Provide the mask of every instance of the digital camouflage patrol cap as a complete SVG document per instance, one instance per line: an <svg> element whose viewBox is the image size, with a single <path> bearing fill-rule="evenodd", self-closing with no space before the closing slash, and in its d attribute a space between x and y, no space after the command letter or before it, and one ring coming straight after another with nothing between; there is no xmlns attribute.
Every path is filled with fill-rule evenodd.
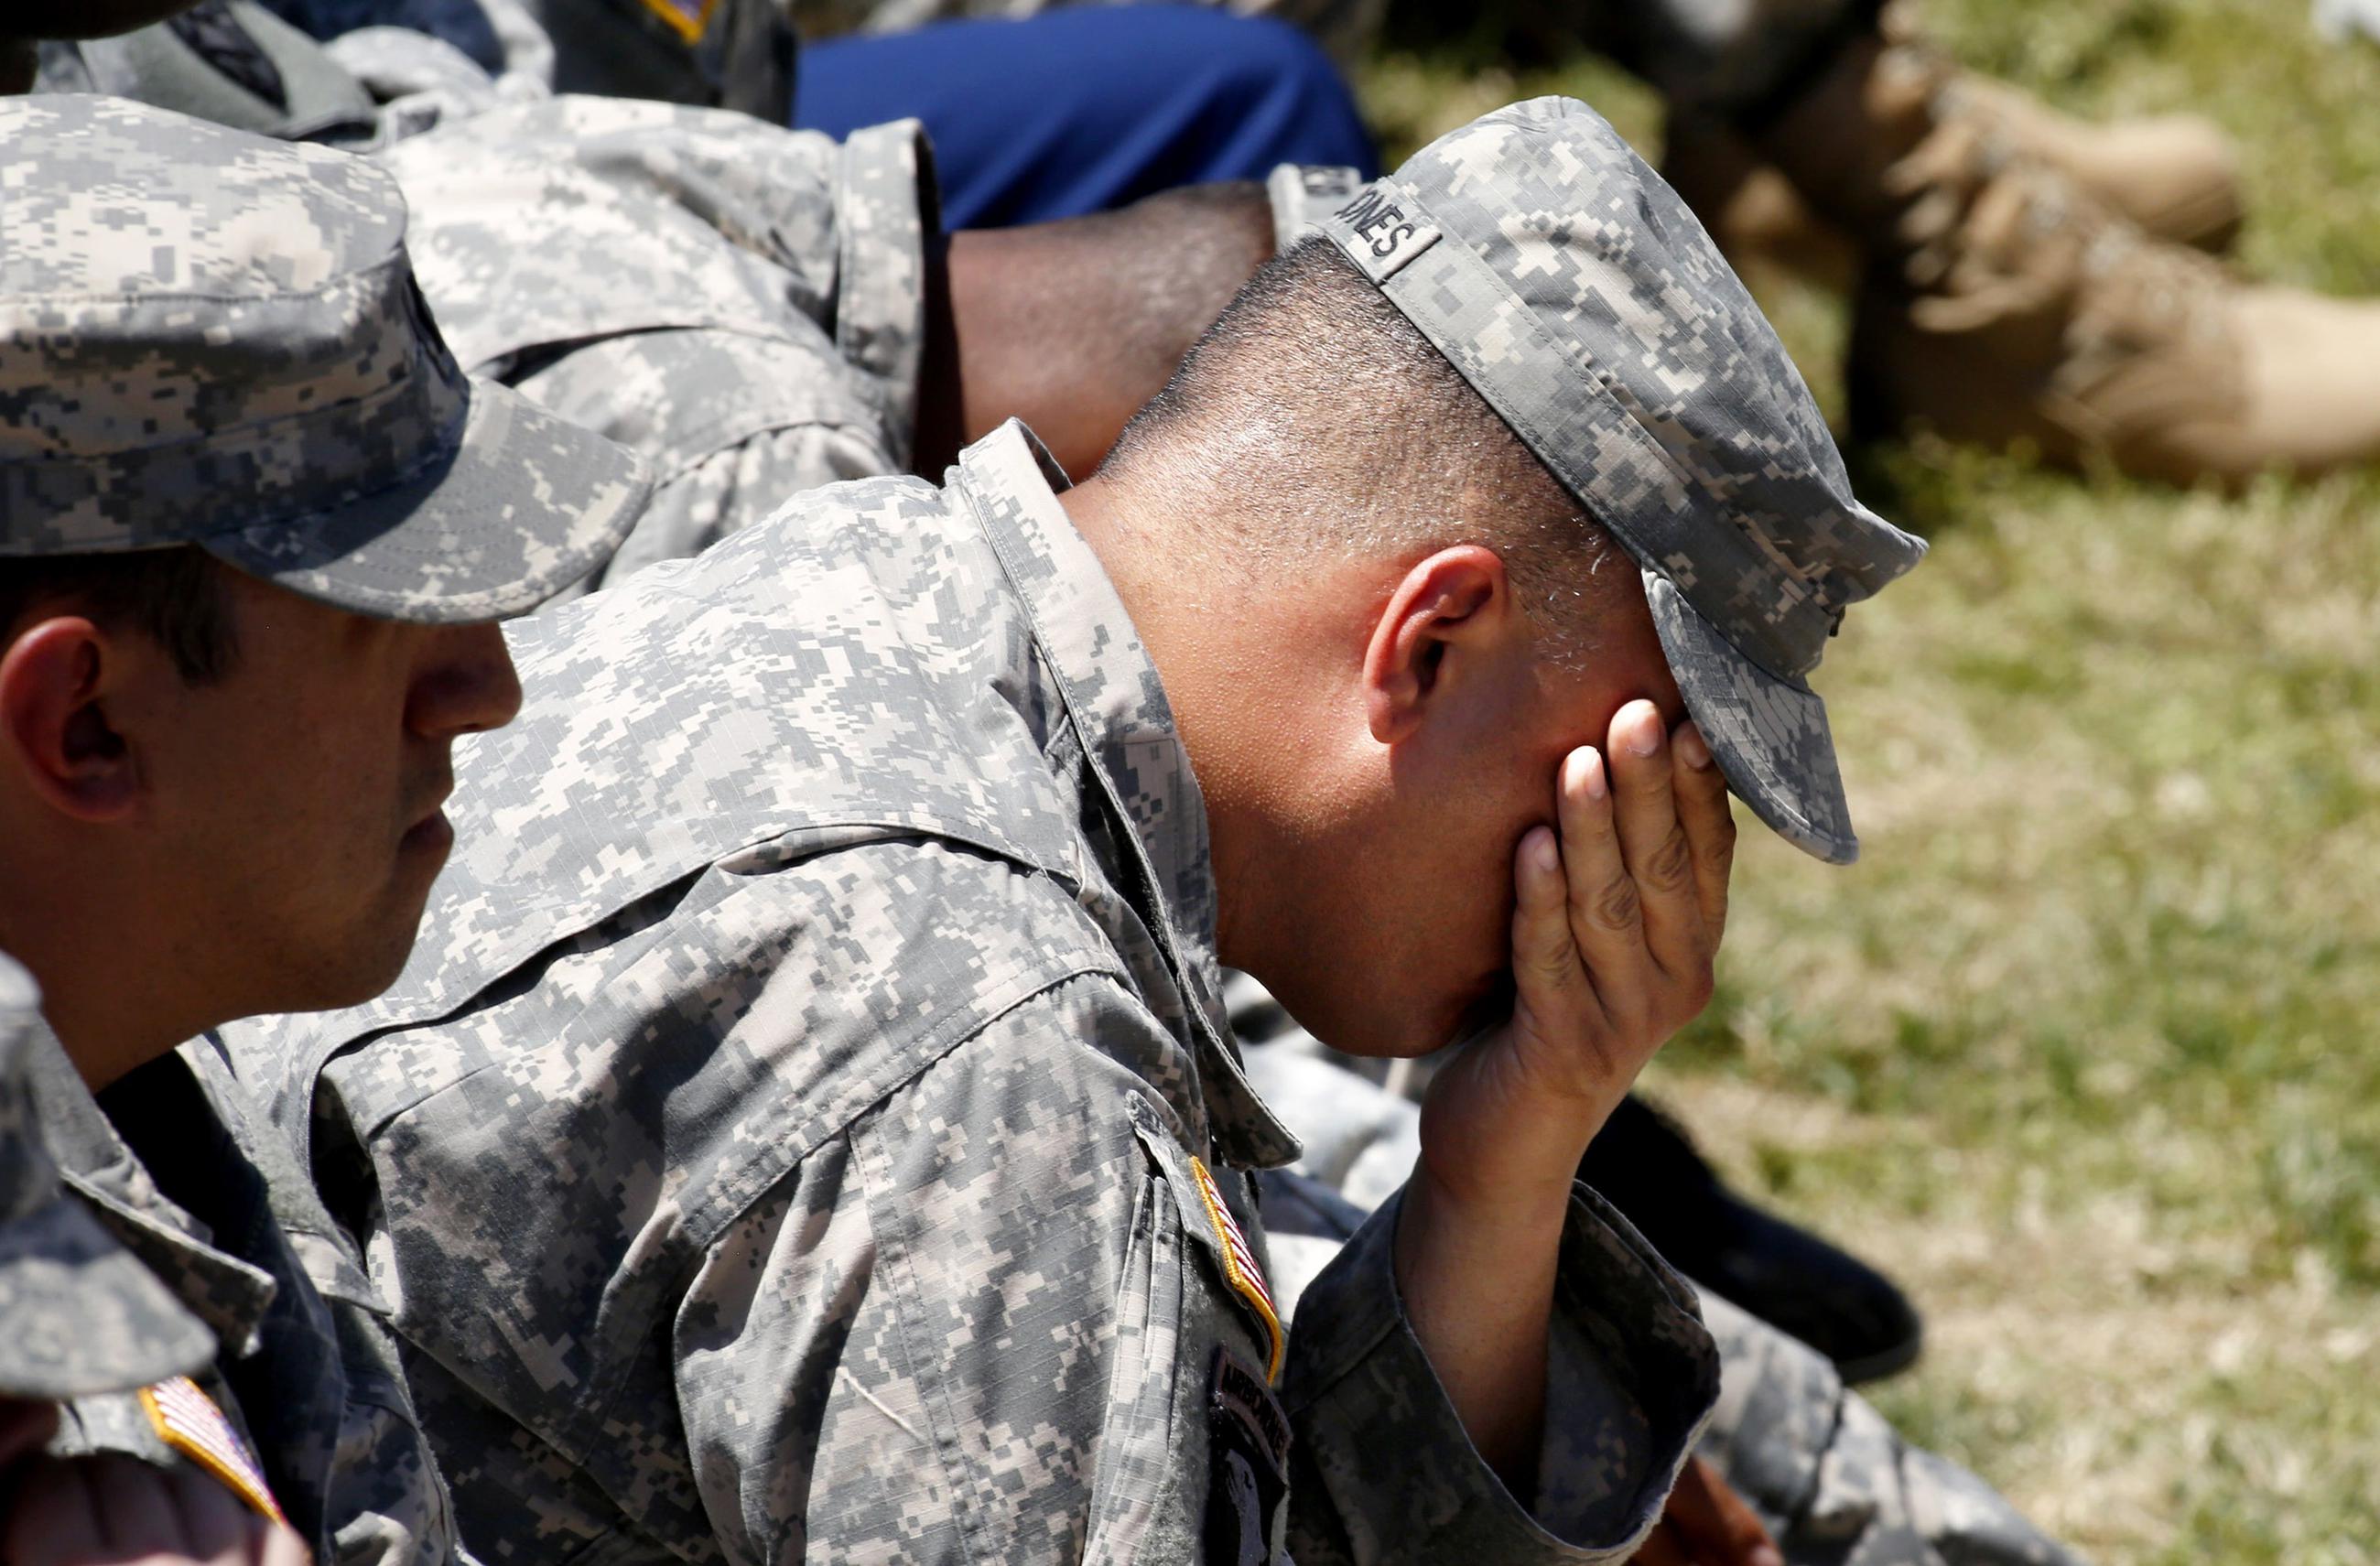
<svg viewBox="0 0 2380 1566"><path fill-rule="evenodd" d="M1509 106L1435 141L1323 222L1320 231L1420 329L1639 564L1663 649L1687 704L1735 792L1785 838L1827 861L1846 864L1858 854L1823 703L1805 682L1846 609L1913 566L1925 547L1857 502L1827 425L1775 334L1686 206L1595 112L1572 100L1546 98Z"/></svg>
<svg viewBox="0 0 2380 1566"><path fill-rule="evenodd" d="M66 1195L42 1143L29 1082L31 1031L38 1024L36 988L25 969L0 955L0 1397L47 1400L134 1389L193 1371L212 1359L216 1343L208 1330L76 1200Z"/></svg>
<svg viewBox="0 0 2380 1566"><path fill-rule="evenodd" d="M276 142L118 99L60 95L0 101L0 555L95 553L193 542L239 569L314 599L371 616L435 623L489 620L528 610L607 559L642 506L647 480L630 453L458 368L420 298L404 244L407 211L394 178L368 161L319 147Z"/></svg>

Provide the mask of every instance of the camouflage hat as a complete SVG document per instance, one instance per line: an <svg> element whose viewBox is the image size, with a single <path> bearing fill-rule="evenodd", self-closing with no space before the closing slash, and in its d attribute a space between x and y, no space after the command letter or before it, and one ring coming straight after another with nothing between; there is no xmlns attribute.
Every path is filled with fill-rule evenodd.
<svg viewBox="0 0 2380 1566"><path fill-rule="evenodd" d="M640 510L647 482L629 453L457 368L421 299L404 246L407 209L394 179L369 161L317 147L276 142L119 99L59 95L0 101L0 140L15 151L0 181L0 554L94 553L194 542L239 569L333 605L371 615L424 622L476 622L526 611L605 560Z"/></svg>
<svg viewBox="0 0 2380 1566"><path fill-rule="evenodd" d="M37 1023L37 991L24 969L0 955L0 1396L46 1400L132 1389L193 1371L213 1358L215 1340L145 1267L109 1236L87 1209L65 1194L42 1143L28 1080L31 1031Z"/></svg>
<svg viewBox="0 0 2380 1566"><path fill-rule="evenodd" d="M1846 609L1913 566L1925 548L1856 501L1829 431L1775 334L1685 205L1590 108L1548 97L1503 108L1435 141L1326 220L1321 230L1433 343L1639 564L1661 642L1683 696L1734 790L1779 833L1820 858L1845 864L1858 853L1823 704L1805 681Z"/></svg>

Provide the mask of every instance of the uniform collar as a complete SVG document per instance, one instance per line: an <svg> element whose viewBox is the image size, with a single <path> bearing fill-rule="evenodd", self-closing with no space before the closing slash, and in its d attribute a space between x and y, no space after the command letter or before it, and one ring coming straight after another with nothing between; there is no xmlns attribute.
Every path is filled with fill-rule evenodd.
<svg viewBox="0 0 2380 1566"><path fill-rule="evenodd" d="M82 1198L106 1229L215 1333L217 1341L233 1357L251 1353L278 1285L270 1274L215 1247L207 1228L164 1195L139 1157L117 1132L45 1022L35 1024L29 1051L32 1091L43 1137L67 1187ZM213 1115L213 1106L187 1070L192 1113ZM200 1145L215 1139L211 1129L197 1140Z"/></svg>
<svg viewBox="0 0 2380 1566"><path fill-rule="evenodd" d="M1203 801L1156 670L1101 563L1056 499L1072 483L1026 427L1013 419L961 455L953 490L967 501L1027 613L1035 640L1056 682L1100 786L1133 829L1123 847L1141 862L1131 869L1157 892L1146 913L1164 961L1188 999L1211 1135L1224 1162L1271 1168L1296 1159L1300 1145L1249 1084L1229 1030L1215 946L1215 898Z"/></svg>

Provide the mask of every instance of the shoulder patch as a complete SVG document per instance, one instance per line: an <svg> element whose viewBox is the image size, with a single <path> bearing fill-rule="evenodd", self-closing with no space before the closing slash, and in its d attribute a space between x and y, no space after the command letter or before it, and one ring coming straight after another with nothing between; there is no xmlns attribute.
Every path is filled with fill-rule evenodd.
<svg viewBox="0 0 2380 1566"><path fill-rule="evenodd" d="M1224 1347L1217 1348L1208 1396L1208 1477L1201 1555L1204 1566L1292 1566L1286 1547L1289 1428L1284 1412L1260 1375Z"/></svg>
<svg viewBox="0 0 2380 1566"><path fill-rule="evenodd" d="M1275 1303L1253 1252L1205 1163L1194 1155L1188 1160L1204 1208L1216 1234L1229 1284L1261 1319L1267 1328L1268 1357L1265 1378L1269 1382L1278 1379L1285 1355L1285 1338Z"/></svg>
<svg viewBox="0 0 2380 1566"><path fill-rule="evenodd" d="M210 1396L188 1378L176 1378L141 1389L138 1397L156 1433L167 1445L214 1476L261 1514L285 1525L287 1520L273 1497L256 1460Z"/></svg>

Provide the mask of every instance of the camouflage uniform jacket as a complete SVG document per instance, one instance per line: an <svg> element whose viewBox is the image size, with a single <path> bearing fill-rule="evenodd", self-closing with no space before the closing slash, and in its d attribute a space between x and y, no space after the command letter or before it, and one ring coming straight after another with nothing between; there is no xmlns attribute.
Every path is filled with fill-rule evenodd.
<svg viewBox="0 0 2380 1566"><path fill-rule="evenodd" d="M722 111L615 99L565 97L492 109L390 148L380 160L399 179L411 211L407 247L441 327L466 369L499 379L559 415L636 450L655 470L655 490L636 528L591 588L661 560L693 554L803 490L908 467L924 332L925 249L934 206L929 159L916 121L861 129L842 141Z"/></svg>
<svg viewBox="0 0 2380 1566"><path fill-rule="evenodd" d="M247 1L211 0L192 12L116 40L42 44L40 90L128 95L256 130L376 149L409 202L408 247L425 295L459 361L647 458L656 482L634 531L582 591L660 560L693 554L804 489L909 467L924 333L926 249L937 200L923 133L914 121L865 128L840 141L731 112L624 99L544 94L552 51L517 0L317 0L318 26L345 13L486 12L505 67L496 76L439 37L395 25L361 28L321 46Z"/></svg>
<svg viewBox="0 0 2380 1566"><path fill-rule="evenodd" d="M453 1513L411 1404L382 1306L275 1131L204 1040L137 1070L94 1099L47 1027L34 1028L31 1086L46 1141L70 1192L212 1332L219 1349L213 1366L195 1378L244 1443L264 1488L322 1566L439 1562L455 1558ZM169 1466L188 1461L138 1393L84 1397L65 1404L53 1452L126 1451Z"/></svg>
<svg viewBox="0 0 2380 1566"><path fill-rule="evenodd" d="M1281 1516L1276 1443L1250 1443L1218 1394L1269 1420L1268 1362L1285 1357L1289 1551L1302 1561L1617 1560L1649 1526L1716 1390L1716 1361L1684 1285L1592 1196L1581 1196L1563 1244L1546 1451L1532 1516L1473 1452L1400 1307L1389 1266L1394 1201L1314 1284L1285 1351L1265 1301L1251 1171L1292 1159L1297 1147L1254 1095L1224 1035L1203 806L1157 678L1107 577L1054 495L1063 479L1013 424L969 450L945 488L892 478L817 491L697 559L658 566L514 634L528 702L514 726L469 742L453 809L458 842L406 977L372 1006L238 1032L241 1069L283 1078L277 1113L310 1135L311 1166L335 1214L362 1229L470 1548L484 1558L605 1560L1188 1560L1212 1522ZM1203 1559L1273 1559L1257 1526Z"/></svg>

